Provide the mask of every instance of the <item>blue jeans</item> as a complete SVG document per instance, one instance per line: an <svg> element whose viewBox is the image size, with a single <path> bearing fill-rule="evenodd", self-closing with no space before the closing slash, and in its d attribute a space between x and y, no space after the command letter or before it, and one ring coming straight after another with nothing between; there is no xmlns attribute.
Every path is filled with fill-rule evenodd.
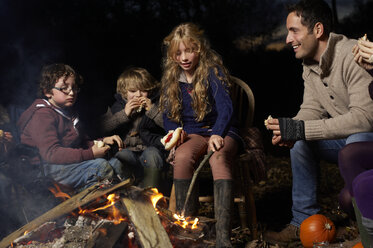
<svg viewBox="0 0 373 248"><path fill-rule="evenodd" d="M299 227L303 220L314 214L318 213L320 209L317 203L317 185L320 159L322 159L332 163L337 163L338 159L338 153L341 148L350 143L362 141L373 141L373 133L355 133L344 139L332 140L305 141L303 140L297 141L294 146L290 151L290 157L291 161L293 182L292 187L292 202L293 200L292 213L293 217L291 221L291 224Z"/></svg>
<svg viewBox="0 0 373 248"><path fill-rule="evenodd" d="M157 148L150 146L152 147L148 147L143 151L132 151L128 149L124 149L117 152L115 156L119 160L128 167L130 168L136 179L136 181L143 179L144 175L144 168L152 168L161 170L166 166L164 161L162 152Z"/></svg>
<svg viewBox="0 0 373 248"><path fill-rule="evenodd" d="M0 204L1 208L6 202L9 202L9 198L11 197L12 191L12 187L13 183L12 179L5 175L1 173L0 174Z"/></svg>
<svg viewBox="0 0 373 248"><path fill-rule="evenodd" d="M108 160L101 158L96 158L98 159L89 160L78 163L70 164L44 164L44 171L45 175L51 177L55 181L60 184L74 189L75 190L79 190L87 188L100 181L106 178L111 178L114 176L114 172L121 172L123 164L118 159L114 158Z"/></svg>

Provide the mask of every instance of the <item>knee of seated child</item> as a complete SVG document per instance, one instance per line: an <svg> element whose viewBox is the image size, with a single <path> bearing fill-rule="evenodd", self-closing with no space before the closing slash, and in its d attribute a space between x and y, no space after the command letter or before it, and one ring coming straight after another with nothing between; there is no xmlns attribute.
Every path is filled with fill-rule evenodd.
<svg viewBox="0 0 373 248"><path fill-rule="evenodd" d="M142 157L141 162L144 167L149 167L156 168L160 169L164 167L165 163L161 151L155 147L147 147L143 152L141 156Z"/></svg>
<svg viewBox="0 0 373 248"><path fill-rule="evenodd" d="M108 161L104 159L96 159L98 164L99 164L97 174L98 177L102 179L107 178L112 178L114 174L114 171L112 167Z"/></svg>
<svg viewBox="0 0 373 248"><path fill-rule="evenodd" d="M119 151L115 154L115 157L122 161L133 160L135 159L136 161L136 157L134 153L134 152L128 149L123 149Z"/></svg>

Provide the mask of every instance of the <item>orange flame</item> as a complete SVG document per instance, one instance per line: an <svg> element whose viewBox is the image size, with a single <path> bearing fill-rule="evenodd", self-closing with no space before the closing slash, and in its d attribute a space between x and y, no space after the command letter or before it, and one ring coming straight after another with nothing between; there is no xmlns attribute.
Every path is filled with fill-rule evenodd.
<svg viewBox="0 0 373 248"><path fill-rule="evenodd" d="M115 193L108 195L107 197L108 203L105 205L101 207L93 209L80 209L79 214L83 214L82 215L89 213L92 213L97 211L106 209L110 207L112 207L112 209L111 216L109 217L114 223L115 224L119 224L123 221L126 221L127 219L123 217L122 216L119 210L114 205L119 198Z"/></svg>
<svg viewBox="0 0 373 248"><path fill-rule="evenodd" d="M185 217L181 215L175 214L173 216L175 220L174 223L180 226L185 229L190 225L191 225L190 229L196 229L198 225L199 221L198 217L193 220L189 220L192 218L190 217Z"/></svg>
<svg viewBox="0 0 373 248"><path fill-rule="evenodd" d="M188 228L192 229L196 229L198 225L199 221L198 217L193 220L191 220L191 217L185 217L180 215L174 214L173 216L175 220L174 223L180 226L185 229L187 229L189 225L190 227ZM158 201L163 197L163 194L159 192L157 188L151 188L154 194L150 196L150 198L152 202L154 208L157 212L158 215L159 213L159 211L158 211L156 206Z"/></svg>
<svg viewBox="0 0 373 248"><path fill-rule="evenodd" d="M154 209L157 210L156 205L158 201L162 198L163 198L163 194L161 192L160 194L157 188L151 188L151 189L154 193L152 196L151 194L151 198L150 196ZM158 211L157 212L158 214Z"/></svg>
<svg viewBox="0 0 373 248"><path fill-rule="evenodd" d="M55 195L55 197L63 198L65 200L71 198L68 194L61 191L60 187L56 184L54 184L55 188L52 188L52 187L48 189Z"/></svg>
<svg viewBox="0 0 373 248"><path fill-rule="evenodd" d="M196 229L198 224L199 219L197 218L196 217L192 225L191 229Z"/></svg>

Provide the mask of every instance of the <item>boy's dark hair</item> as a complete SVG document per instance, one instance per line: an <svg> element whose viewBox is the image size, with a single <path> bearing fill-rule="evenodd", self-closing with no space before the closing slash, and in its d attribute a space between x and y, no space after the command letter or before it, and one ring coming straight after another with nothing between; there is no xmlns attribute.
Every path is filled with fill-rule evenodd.
<svg viewBox="0 0 373 248"><path fill-rule="evenodd" d="M321 0L302 0L297 3L292 5L288 5L287 10L288 8L288 13L295 12L297 16L301 16L301 23L308 28L309 33L310 31L311 33L316 23L319 22L323 24L324 29L324 33L328 36L333 29L333 18L331 9L325 1Z"/></svg>
<svg viewBox="0 0 373 248"><path fill-rule="evenodd" d="M76 73L74 69L68 65L61 63L57 63L53 64L47 65L42 68L40 80L39 85L39 91L38 93L40 97L44 97L46 91L48 94L52 90L59 78L64 77L64 81L65 80L70 76L74 76L75 78L75 85L79 85L83 83L83 80L81 76L77 73Z"/></svg>

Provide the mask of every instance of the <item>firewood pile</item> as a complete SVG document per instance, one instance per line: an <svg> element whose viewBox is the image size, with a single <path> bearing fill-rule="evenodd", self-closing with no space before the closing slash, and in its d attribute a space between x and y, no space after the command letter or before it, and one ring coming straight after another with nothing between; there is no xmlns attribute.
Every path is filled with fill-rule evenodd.
<svg viewBox="0 0 373 248"><path fill-rule="evenodd" d="M70 247L145 247L160 247L164 248L171 247L214 247L214 220L205 217L199 218L183 218L168 210L167 201L156 189L142 189L132 186L132 181L128 180L115 185L97 184L71 197L62 192L54 192L57 197L64 196L68 198L54 208L20 228L3 239L0 243L0 248L11 247L43 247L47 248Z"/></svg>

